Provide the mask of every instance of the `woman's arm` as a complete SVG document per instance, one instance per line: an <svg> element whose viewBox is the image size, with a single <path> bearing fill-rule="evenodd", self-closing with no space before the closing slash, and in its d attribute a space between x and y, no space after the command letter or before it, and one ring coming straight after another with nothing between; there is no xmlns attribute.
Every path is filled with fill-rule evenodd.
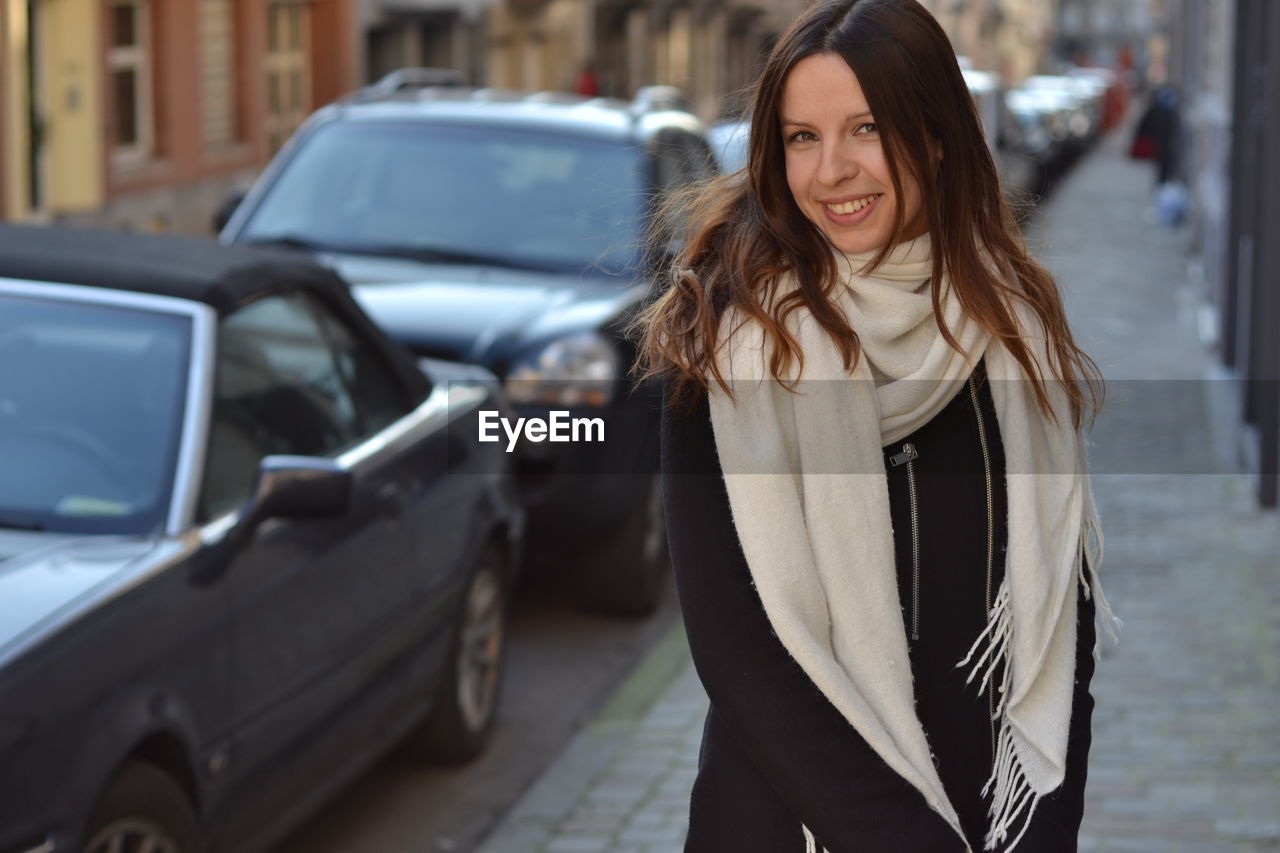
<svg viewBox="0 0 1280 853"><path fill-rule="evenodd" d="M893 771L825 698L777 639L753 585L733 524L729 502L717 460L706 395L689 409L664 409L662 424L662 467L669 538L679 597L695 666L720 719L777 794L830 853L943 853L965 851L965 844L941 816L929 808L920 792Z"/></svg>

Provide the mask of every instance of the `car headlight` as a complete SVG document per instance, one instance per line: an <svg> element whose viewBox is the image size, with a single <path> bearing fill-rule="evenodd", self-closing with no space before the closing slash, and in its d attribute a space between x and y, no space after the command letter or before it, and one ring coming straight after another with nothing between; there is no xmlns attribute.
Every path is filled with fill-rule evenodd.
<svg viewBox="0 0 1280 853"><path fill-rule="evenodd" d="M518 405L604 406L611 401L619 380L620 360L617 350L608 339L594 332L584 332L556 339L518 359L509 370L504 384L509 400Z"/></svg>

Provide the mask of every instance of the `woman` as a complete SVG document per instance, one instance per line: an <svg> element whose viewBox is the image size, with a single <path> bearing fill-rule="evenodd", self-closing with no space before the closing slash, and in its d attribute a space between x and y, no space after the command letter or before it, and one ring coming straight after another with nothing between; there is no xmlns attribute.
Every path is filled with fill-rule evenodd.
<svg viewBox="0 0 1280 853"><path fill-rule="evenodd" d="M692 234L666 290L642 318L644 363L669 387L662 432L664 489L673 562L693 659L711 700L690 812L687 851L885 853L1018 849L1048 853L1076 850L1090 737L1093 618L1100 539L1084 466L1080 426L1096 403L1096 367L1073 343L1055 284L1018 240L969 94L945 34L915 0L830 0L810 8L776 44L755 90L748 168L708 186L692 206Z"/></svg>

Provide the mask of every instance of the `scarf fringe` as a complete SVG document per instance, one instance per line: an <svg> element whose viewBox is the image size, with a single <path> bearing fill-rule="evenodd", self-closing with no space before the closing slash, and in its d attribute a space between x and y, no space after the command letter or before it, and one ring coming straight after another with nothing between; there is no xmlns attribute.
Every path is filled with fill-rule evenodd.
<svg viewBox="0 0 1280 853"><path fill-rule="evenodd" d="M971 684L981 671L982 677L978 690L979 694L985 690L999 667L1007 662L1012 639L1012 612L1010 587L1006 577L998 590L986 627L971 647L965 658L958 664L957 669L969 666L975 655L981 650L982 654L972 665L966 684ZM1010 667L1005 665L999 688L1000 700L991 719L997 719L1002 716L1009 687Z"/></svg>
<svg viewBox="0 0 1280 853"><path fill-rule="evenodd" d="M1085 520L1081 533L1077 562L1078 576L1086 598L1094 601L1097 621L1104 629L1113 646L1117 644L1123 623L1115 614L1103 592L1099 574L1099 570L1103 560L1104 542L1099 520L1096 516ZM1100 634L1093 650L1095 659L1099 657L1102 639Z"/></svg>
<svg viewBox="0 0 1280 853"><path fill-rule="evenodd" d="M829 853L825 848L819 849L816 839L812 832L807 827L802 824L802 828L805 840L806 848L806 853Z"/></svg>
<svg viewBox="0 0 1280 853"><path fill-rule="evenodd" d="M999 588L985 627L957 668L971 667L965 683L970 684L981 674L979 693L984 692L999 668L1003 667L998 689L1000 697L991 719L1001 721L995 764L990 777L981 792L983 797L991 796L990 816L991 822L984 840L985 850L996 850L1017 827L1017 834L1003 851L1011 853L1025 835L1041 797L1031 787L1017 756L1011 725L1004 713L1010 686L1011 668L1008 664L1012 637L1012 611L1010 587L1007 576ZM1098 573L1103 554L1103 541L1099 521L1094 517L1086 520L1082 526L1077 559L1077 575L1085 596L1094 600L1098 620L1105 628L1113 643L1117 641L1121 623L1112 610L1103 593Z"/></svg>
<svg viewBox="0 0 1280 853"><path fill-rule="evenodd" d="M998 740L996 762L991 776L981 792L983 797L992 796L992 803L990 809L991 824L984 838L984 850L995 851L1016 828L1017 834L1004 850L1009 853L1015 849L1029 828L1041 796L1032 789L1017 756L1011 727L1006 719L1002 724Z"/></svg>
<svg viewBox="0 0 1280 853"><path fill-rule="evenodd" d="M1008 664L1012 635L1012 611L1010 586L1007 577L1000 586L986 626L958 667L971 667L965 683L970 684L982 674L978 692L982 693L1002 666L999 688L1000 698L992 716L993 720L1001 720L995 763L990 777L981 792L983 798L991 796L990 823L984 842L985 850L995 850L999 844L1005 841L1021 819L1021 827L1006 853L1015 847L1026 831L1039 800L1032 788L1017 757L1010 723L1004 714L1010 687L1011 668Z"/></svg>

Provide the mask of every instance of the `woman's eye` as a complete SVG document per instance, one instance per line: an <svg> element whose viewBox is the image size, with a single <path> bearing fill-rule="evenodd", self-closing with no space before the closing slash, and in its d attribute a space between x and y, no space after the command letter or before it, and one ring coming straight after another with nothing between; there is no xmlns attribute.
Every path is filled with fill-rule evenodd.
<svg viewBox="0 0 1280 853"><path fill-rule="evenodd" d="M878 133L878 126L874 123L864 123L855 130L855 134L859 134L866 135Z"/></svg>
<svg viewBox="0 0 1280 853"><path fill-rule="evenodd" d="M804 142L811 141L816 138L812 132L805 130L801 130L790 134L787 138L787 143Z"/></svg>

